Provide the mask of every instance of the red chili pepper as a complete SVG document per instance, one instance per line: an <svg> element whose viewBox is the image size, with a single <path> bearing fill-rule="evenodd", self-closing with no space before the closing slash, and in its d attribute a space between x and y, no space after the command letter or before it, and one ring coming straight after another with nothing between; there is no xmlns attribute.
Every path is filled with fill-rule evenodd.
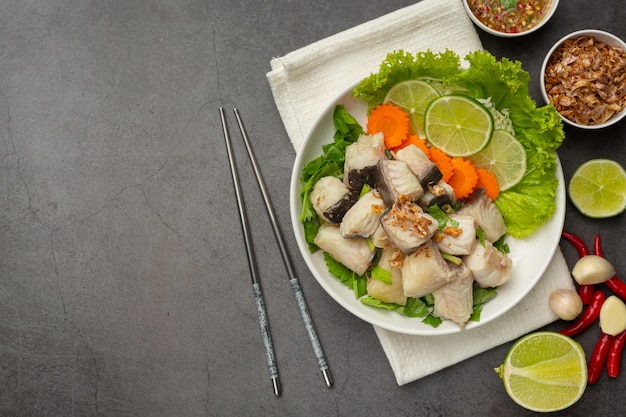
<svg viewBox="0 0 626 417"><path fill-rule="evenodd" d="M626 300L626 284L616 275L605 282L605 283L613 293L619 297L623 300Z"/></svg>
<svg viewBox="0 0 626 417"><path fill-rule="evenodd" d="M572 244L577 250L581 258L590 254L590 253L588 248L581 238L574 234L563 231L561 236Z"/></svg>
<svg viewBox="0 0 626 417"><path fill-rule="evenodd" d="M584 305L587 305L591 303L593 298L594 290L594 285L590 284L586 284L588 285L579 285L578 291L582 301Z"/></svg>
<svg viewBox="0 0 626 417"><path fill-rule="evenodd" d="M577 250L580 258L581 258L590 254L589 249L581 238L574 234L563 231L562 233L562 237L571 243ZM587 305L591 303L593 298L594 292L594 285L578 285L578 292L581 298L584 305Z"/></svg>
<svg viewBox="0 0 626 417"><path fill-rule="evenodd" d="M607 369L607 373L609 377L615 378L619 376L623 349L626 343L626 331L624 331L618 335L614 337L609 349L608 356L606 364Z"/></svg>
<svg viewBox="0 0 626 417"><path fill-rule="evenodd" d="M594 254L601 257L604 257L601 245L601 241L600 236L599 234L596 234L594 240L594 244L593 248L594 250Z"/></svg>
<svg viewBox="0 0 626 417"><path fill-rule="evenodd" d="M603 332L595 347L590 359L588 366L588 384L594 384L599 379L607 359L613 336L612 336Z"/></svg>
<svg viewBox="0 0 626 417"><path fill-rule="evenodd" d="M589 327L594 322L598 319L601 307L607 297L602 290L596 290L594 293L592 302L587 307L584 311L573 324L559 332L560 333L567 336L572 337L580 333Z"/></svg>
<svg viewBox="0 0 626 417"><path fill-rule="evenodd" d="M619 297L623 300L626 300L626 283L620 279L617 275L616 275L611 278L605 282L605 283L613 293ZM601 245L600 235L598 233L594 239L594 254L601 257L604 257Z"/></svg>

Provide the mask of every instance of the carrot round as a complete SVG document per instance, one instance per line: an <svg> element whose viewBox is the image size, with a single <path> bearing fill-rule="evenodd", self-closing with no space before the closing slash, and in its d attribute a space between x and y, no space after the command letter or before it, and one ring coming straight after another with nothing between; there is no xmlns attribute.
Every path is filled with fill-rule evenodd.
<svg viewBox="0 0 626 417"><path fill-rule="evenodd" d="M399 107L390 103L386 103L378 106L373 109L370 114L367 121L367 130L369 134L373 134L382 132L384 136L384 141L387 148L392 149L399 146L409 139L410 131L410 122L407 114Z"/></svg>
<svg viewBox="0 0 626 417"><path fill-rule="evenodd" d="M443 176L441 181L448 182L452 176L454 172L454 168L452 164L451 159L449 156L439 149L432 146L429 150L429 156L431 161L435 163L441 172Z"/></svg>
<svg viewBox="0 0 626 417"><path fill-rule="evenodd" d="M491 173L485 169L481 168L475 168L478 175L478 182L475 188L484 188L488 196L493 200L494 200L498 197L500 190L498 182L495 176Z"/></svg>
<svg viewBox="0 0 626 417"><path fill-rule="evenodd" d="M453 189L457 199L463 199L469 196L476 188L478 181L478 175L475 167L471 161L463 158L451 158L451 162L454 169L454 173L449 180L448 183Z"/></svg>

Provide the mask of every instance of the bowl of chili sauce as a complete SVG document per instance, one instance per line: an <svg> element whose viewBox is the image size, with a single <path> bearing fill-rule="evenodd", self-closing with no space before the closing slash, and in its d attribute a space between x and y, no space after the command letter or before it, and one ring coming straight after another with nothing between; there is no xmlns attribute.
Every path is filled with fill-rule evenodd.
<svg viewBox="0 0 626 417"><path fill-rule="evenodd" d="M470 18L474 24L486 32L496 36L505 37L517 37L529 34L537 30L547 23L556 11L559 0L463 0L464 6Z"/></svg>

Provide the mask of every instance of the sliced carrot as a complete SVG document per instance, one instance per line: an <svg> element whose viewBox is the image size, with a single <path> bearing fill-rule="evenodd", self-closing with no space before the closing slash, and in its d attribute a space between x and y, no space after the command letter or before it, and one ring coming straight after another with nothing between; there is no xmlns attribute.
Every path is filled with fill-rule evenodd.
<svg viewBox="0 0 626 417"><path fill-rule="evenodd" d="M378 106L372 110L368 118L367 125L367 130L369 134L373 134L382 132L384 136L384 141L387 148L391 149L399 146L409 138L410 130L410 122L407 114L399 107L390 103L386 103Z"/></svg>
<svg viewBox="0 0 626 417"><path fill-rule="evenodd" d="M447 182L453 189L457 199L463 199L469 196L476 188L478 181L478 175L475 167L471 161L463 158L451 158L451 163L454 168L454 172L450 179Z"/></svg>
<svg viewBox="0 0 626 417"><path fill-rule="evenodd" d="M420 137L416 135L410 134L407 140L398 147L391 149L395 151L399 150L411 144L416 146L423 151L426 156L430 159L429 152L429 148L425 140L421 139Z"/></svg>
<svg viewBox="0 0 626 417"><path fill-rule="evenodd" d="M481 168L476 168L478 176L478 182L475 188L484 188L488 196L494 201L499 195L500 189L498 182L495 176L490 172L485 169Z"/></svg>
<svg viewBox="0 0 626 417"><path fill-rule="evenodd" d="M452 176L454 172L454 168L452 164L451 159L449 156L439 149L434 147L429 147L429 159L437 165L443 176L441 181L448 182Z"/></svg>

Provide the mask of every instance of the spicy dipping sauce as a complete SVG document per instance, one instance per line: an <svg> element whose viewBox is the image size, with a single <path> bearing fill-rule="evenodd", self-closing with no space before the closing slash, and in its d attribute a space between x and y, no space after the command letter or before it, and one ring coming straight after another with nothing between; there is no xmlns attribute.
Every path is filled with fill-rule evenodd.
<svg viewBox="0 0 626 417"><path fill-rule="evenodd" d="M552 0L466 0L470 9L479 21L491 29L499 32L508 33L518 33L527 31L539 23L548 12L549 12Z"/></svg>

